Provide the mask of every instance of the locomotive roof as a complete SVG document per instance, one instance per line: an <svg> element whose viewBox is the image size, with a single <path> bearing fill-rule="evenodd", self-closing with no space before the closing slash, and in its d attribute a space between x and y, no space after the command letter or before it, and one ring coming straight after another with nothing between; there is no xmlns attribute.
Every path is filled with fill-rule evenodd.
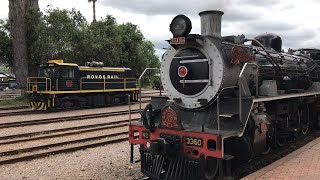
<svg viewBox="0 0 320 180"><path fill-rule="evenodd" d="M49 64L54 64L64 66L78 66L79 68L80 71L104 71L121 72L128 71L132 70L130 68L120 67L97 67L83 66L79 66L77 65L79 64L71 63L66 63L62 60L50 60L46 63Z"/></svg>
<svg viewBox="0 0 320 180"><path fill-rule="evenodd" d="M298 49L294 49L294 51L298 51L302 50L307 51L312 51L310 50L315 51L320 51L320 49L314 48L302 48Z"/></svg>
<svg viewBox="0 0 320 180"><path fill-rule="evenodd" d="M66 63L62 60L48 60L48 62L46 63L51 64L55 64L65 66L78 66L78 64L72 63Z"/></svg>

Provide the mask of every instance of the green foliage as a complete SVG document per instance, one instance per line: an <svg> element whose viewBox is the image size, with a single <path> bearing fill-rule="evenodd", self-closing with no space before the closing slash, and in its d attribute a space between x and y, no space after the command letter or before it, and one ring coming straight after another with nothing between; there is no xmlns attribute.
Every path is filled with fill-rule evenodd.
<svg viewBox="0 0 320 180"><path fill-rule="evenodd" d="M0 63L0 73L7 73L11 74L12 72L13 71L9 68L10 67L5 65L1 63Z"/></svg>
<svg viewBox="0 0 320 180"><path fill-rule="evenodd" d="M1 98L0 101L0 107L4 107L19 106L27 106L28 104L28 100L26 98L22 97L18 97L14 98L10 98L6 99L7 98Z"/></svg>
<svg viewBox="0 0 320 180"><path fill-rule="evenodd" d="M13 59L13 58L12 39L9 32L9 25L7 20L6 22L0 19L0 64L2 68L2 69L7 67L8 66L12 67Z"/></svg>
<svg viewBox="0 0 320 180"><path fill-rule="evenodd" d="M116 19L110 15L98 21L92 23L88 23L81 13L73 8L71 11L63 9L54 9L49 6L47 10L43 13L36 10L32 10L28 13L27 20L28 25L27 36L29 72L32 72L37 65L51 59L63 59L68 62L73 62L81 65L90 60L101 61L107 66L130 67L138 74L142 73L146 67L159 67L159 60L155 53L153 44L149 41L145 40L144 36L136 25L129 23L117 25ZM1 22L0 25L0 60L10 65L12 64L12 49L11 38L7 30L8 23ZM149 77L153 77L154 71L147 74Z"/></svg>
<svg viewBox="0 0 320 180"><path fill-rule="evenodd" d="M49 59L64 59L70 62L78 62L75 55L80 51L76 47L84 38L83 34L88 27L88 25L85 19L80 12L74 9L70 11L67 10L53 9L49 7L44 14L38 11L34 10L30 11L27 18L28 26L27 34L28 40L28 61L30 67L36 67L37 64L45 62Z"/></svg>

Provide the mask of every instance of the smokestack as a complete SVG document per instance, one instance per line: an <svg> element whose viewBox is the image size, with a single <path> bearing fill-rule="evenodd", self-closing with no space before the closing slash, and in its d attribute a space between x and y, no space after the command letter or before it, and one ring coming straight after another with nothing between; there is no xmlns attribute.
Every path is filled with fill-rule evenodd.
<svg viewBox="0 0 320 180"><path fill-rule="evenodd" d="M225 14L221 11L214 10L210 11L204 11L199 13L199 15L201 19L201 35L206 36L221 37L221 23L222 15Z"/></svg>

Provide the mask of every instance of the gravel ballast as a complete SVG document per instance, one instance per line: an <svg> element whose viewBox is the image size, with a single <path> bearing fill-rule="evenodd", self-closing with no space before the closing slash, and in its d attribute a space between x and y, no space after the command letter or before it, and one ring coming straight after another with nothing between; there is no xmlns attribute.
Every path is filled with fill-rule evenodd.
<svg viewBox="0 0 320 180"><path fill-rule="evenodd" d="M128 142L119 143L95 148L91 148L71 153L54 155L45 158L5 165L0 166L0 178L3 179L70 179L95 179L118 180L137 180L142 178L139 167L141 163L131 164L129 163L130 147ZM138 158L138 147L135 148L135 157Z"/></svg>

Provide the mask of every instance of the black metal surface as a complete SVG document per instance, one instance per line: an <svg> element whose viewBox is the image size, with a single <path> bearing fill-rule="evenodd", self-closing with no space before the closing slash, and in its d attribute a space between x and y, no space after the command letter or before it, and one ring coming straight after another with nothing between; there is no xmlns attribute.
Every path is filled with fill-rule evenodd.
<svg viewBox="0 0 320 180"><path fill-rule="evenodd" d="M209 67L208 62L201 62L191 63L181 64L180 61L185 60L190 60L190 58L179 58L182 57L192 57L192 59L206 59L206 57L202 52L197 49L193 48L189 48L182 50L176 54L175 58L172 61L170 67L170 78L173 85L176 90L183 94L188 95L193 95L197 94L203 90L206 86L208 82L200 83L185 83L183 86L183 83L180 83L180 80L184 80L178 76L178 69L181 65L185 66L188 70L187 76L183 79L188 80L200 80L209 79Z"/></svg>
<svg viewBox="0 0 320 180"><path fill-rule="evenodd" d="M142 153L141 156L142 157L141 162L141 171L149 177L154 180L200 180L205 179L203 175L203 171L199 162L195 160L190 159L183 157L178 157L170 159L165 158L164 156L152 155L147 153L145 154Z"/></svg>
<svg viewBox="0 0 320 180"><path fill-rule="evenodd" d="M152 140L151 139L150 146L150 153L153 155L160 155L171 156L175 156L179 153L180 149L180 136L176 135L160 134L160 138Z"/></svg>
<svg viewBox="0 0 320 180"><path fill-rule="evenodd" d="M254 38L255 39L259 41L265 47L271 49L271 48L278 52L281 52L282 48L282 41L281 37L275 34L271 33L264 33L266 34L259 35ZM251 43L256 46L258 45L254 42Z"/></svg>

